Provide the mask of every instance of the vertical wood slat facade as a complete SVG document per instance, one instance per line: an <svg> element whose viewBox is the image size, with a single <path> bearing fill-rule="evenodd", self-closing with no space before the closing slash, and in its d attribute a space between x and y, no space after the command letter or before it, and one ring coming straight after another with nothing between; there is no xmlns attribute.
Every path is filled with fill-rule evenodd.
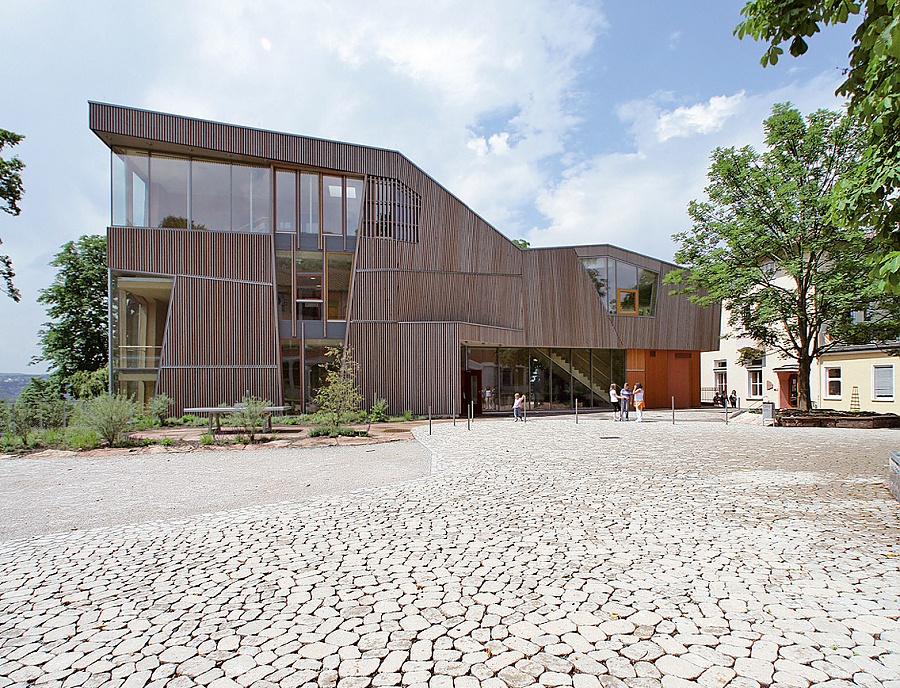
<svg viewBox="0 0 900 688"><path fill-rule="evenodd" d="M110 227L107 233L107 259L110 269L119 272L174 277L174 285L159 367L157 390L175 400L175 414L187 407L237 403L248 392L261 398L280 399L281 381L278 361L271 235L174 229Z"/></svg>
<svg viewBox="0 0 900 688"><path fill-rule="evenodd" d="M665 352L710 350L718 347L719 309L694 307L684 296L670 296L661 281L673 265L608 245L522 250L398 152L94 103L90 103L90 127L110 146L139 147L153 141L152 150L224 160L287 165L361 176L366 179L362 222L355 253L346 340L362 364L361 387L369 405L378 397L387 399L391 409L442 414L459 411L461 403L460 345L608 348ZM108 256L112 269L176 276L177 324L164 352L167 373L160 375L160 391L165 391L180 365L191 362L183 381L194 380L196 366L216 361L229 370L245 370L233 379L216 377L233 394L252 371L268 371L255 394L280 399L271 236L200 231L110 227ZM659 273L656 317L621 316L608 313L579 258L607 255ZM376 229L380 213L393 218L390 232ZM216 309L244 311L247 320L232 319ZM230 291L214 280L252 283ZM404 217L398 208L402 202L409 206ZM192 347L214 352L190 353Z"/></svg>

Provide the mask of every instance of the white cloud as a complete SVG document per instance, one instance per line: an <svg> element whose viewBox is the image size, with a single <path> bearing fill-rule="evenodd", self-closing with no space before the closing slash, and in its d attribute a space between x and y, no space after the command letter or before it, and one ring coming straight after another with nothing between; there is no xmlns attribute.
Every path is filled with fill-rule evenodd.
<svg viewBox="0 0 900 688"><path fill-rule="evenodd" d="M686 210L689 201L703 196L711 151L718 147L752 145L759 149L763 146L762 122L770 113L772 104L790 100L805 114L821 107L839 108L842 104L833 94L838 82L832 74L801 84L796 84L765 94L750 96L743 92L672 110L662 110L660 103L669 101L671 94L658 94L648 99L624 104L618 111L622 120L630 126L636 148L634 152L596 155L566 170L560 182L539 196L537 206L549 220L549 228L532 230L526 237L536 246L566 244L611 243L670 260L676 248L670 236L691 226Z"/></svg>
<svg viewBox="0 0 900 688"><path fill-rule="evenodd" d="M660 141L665 141L670 138L678 136L689 136L697 133L706 134L720 129L728 118L738 112L746 93L742 91L732 96L713 96L708 103L702 103L689 107L680 107L671 112L662 113L657 120L656 133Z"/></svg>

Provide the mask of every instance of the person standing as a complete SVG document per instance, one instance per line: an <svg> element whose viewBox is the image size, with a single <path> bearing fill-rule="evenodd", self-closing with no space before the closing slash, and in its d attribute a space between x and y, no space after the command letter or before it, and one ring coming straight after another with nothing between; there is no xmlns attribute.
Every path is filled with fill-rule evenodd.
<svg viewBox="0 0 900 688"><path fill-rule="evenodd" d="M643 411L644 407L644 390L641 384L637 383L634 389L633 396L635 407L637 411L637 422L642 422Z"/></svg>
<svg viewBox="0 0 900 688"><path fill-rule="evenodd" d="M620 420L624 421L628 421L629 406L632 393L629 384L626 382L619 393L620 405Z"/></svg>
<svg viewBox="0 0 900 688"><path fill-rule="evenodd" d="M523 408L524 402L524 396L516 392L513 406L514 420L516 423L521 419L522 415Z"/></svg>
<svg viewBox="0 0 900 688"><path fill-rule="evenodd" d="M732 408L737 408L738 400L737 393L736 395L736 390L732 390L732 392L729 400Z"/></svg>
<svg viewBox="0 0 900 688"><path fill-rule="evenodd" d="M619 399L617 393L617 388L615 383L611 383L609 391L610 402L612 403L614 412L613 417L613 421L618 421Z"/></svg>

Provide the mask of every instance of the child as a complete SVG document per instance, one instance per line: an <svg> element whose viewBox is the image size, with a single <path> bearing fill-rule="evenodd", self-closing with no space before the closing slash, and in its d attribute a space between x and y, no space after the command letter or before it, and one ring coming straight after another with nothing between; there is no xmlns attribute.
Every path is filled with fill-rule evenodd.
<svg viewBox="0 0 900 688"><path fill-rule="evenodd" d="M637 422L642 422L642 414L644 407L644 391L641 384L637 383L634 390L633 397L637 413Z"/></svg>
<svg viewBox="0 0 900 688"><path fill-rule="evenodd" d="M516 423L521 419L524 402L524 396L516 392L513 406L514 420Z"/></svg>
<svg viewBox="0 0 900 688"><path fill-rule="evenodd" d="M611 383L609 391L610 402L612 403L614 411L613 418L614 422L615 421L619 420L617 412L619 402L617 392L617 388L615 383Z"/></svg>

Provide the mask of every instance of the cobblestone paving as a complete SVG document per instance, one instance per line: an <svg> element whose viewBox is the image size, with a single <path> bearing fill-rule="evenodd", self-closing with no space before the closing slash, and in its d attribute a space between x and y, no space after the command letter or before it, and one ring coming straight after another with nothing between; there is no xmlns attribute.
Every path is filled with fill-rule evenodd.
<svg viewBox="0 0 900 688"><path fill-rule="evenodd" d="M897 431L793 430L707 423L631 423L564 419L528 422L479 421L469 433L463 424L419 428L415 435L434 452L434 475L404 483L291 503L260 506L173 520L0 542L0 685L125 686L434 686L459 688L539 685L613 688L806 686L900 687L900 518L885 485L885 453L900 441Z"/></svg>

